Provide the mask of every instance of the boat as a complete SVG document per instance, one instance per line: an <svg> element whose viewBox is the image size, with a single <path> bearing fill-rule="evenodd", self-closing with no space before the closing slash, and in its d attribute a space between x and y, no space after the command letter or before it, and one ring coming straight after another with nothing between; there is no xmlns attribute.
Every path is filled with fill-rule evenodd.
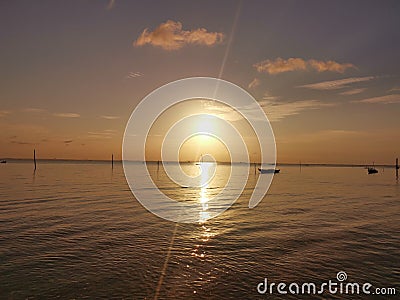
<svg viewBox="0 0 400 300"><path fill-rule="evenodd" d="M373 161L372 167L367 166L369 167L367 167L368 174L374 174L378 173L378 171L375 167L375 165Z"/></svg>
<svg viewBox="0 0 400 300"><path fill-rule="evenodd" d="M378 170L373 167L368 167L367 170L368 170L368 174L374 174L378 173Z"/></svg>
<svg viewBox="0 0 400 300"><path fill-rule="evenodd" d="M280 169L264 169L258 168L259 172L262 174L269 174L273 173L275 174L280 172Z"/></svg>
<svg viewBox="0 0 400 300"><path fill-rule="evenodd" d="M1 160L0 163L4 164L8 162L5 160Z"/></svg>

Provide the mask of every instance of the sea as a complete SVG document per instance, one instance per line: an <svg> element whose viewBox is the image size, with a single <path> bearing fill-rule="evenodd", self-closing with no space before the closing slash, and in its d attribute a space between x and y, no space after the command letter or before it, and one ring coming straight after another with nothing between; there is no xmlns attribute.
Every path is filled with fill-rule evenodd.
<svg viewBox="0 0 400 300"><path fill-rule="evenodd" d="M247 178L232 178L238 184L245 181L243 192L230 208L214 218L187 224L164 220L146 209L133 195L126 180L122 164L117 161L112 168L110 162L58 161L39 161L35 173L32 162L14 160L0 166L0 299L398 299L400 283L400 185L393 168L378 168L379 174L369 175L363 167L281 165L279 174L275 175L267 194L255 208L249 209L248 203L258 178L263 175L250 168ZM204 198L204 194L217 195L232 168L245 168L240 165L217 165L216 174L222 179L213 186L200 189L196 187L178 188L156 164L148 164L148 170L155 183L165 189L170 197L185 201L197 202ZM347 283L360 285L359 293L344 290ZM315 283L316 291L302 292L305 283ZM190 173L199 167L188 163L184 168Z"/></svg>

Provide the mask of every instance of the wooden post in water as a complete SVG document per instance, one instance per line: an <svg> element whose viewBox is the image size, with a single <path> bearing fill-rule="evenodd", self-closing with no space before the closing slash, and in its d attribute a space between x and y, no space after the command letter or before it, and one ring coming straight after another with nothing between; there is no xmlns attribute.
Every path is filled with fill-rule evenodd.
<svg viewBox="0 0 400 300"><path fill-rule="evenodd" d="M397 180L399 176L398 175L399 169L398 158L396 158L396 178Z"/></svg>
<svg viewBox="0 0 400 300"><path fill-rule="evenodd" d="M36 160L36 152L35 148L33 153L34 167L35 172L37 167Z"/></svg>
<svg viewBox="0 0 400 300"><path fill-rule="evenodd" d="M112 170L114 166L114 160L113 153L111 158Z"/></svg>

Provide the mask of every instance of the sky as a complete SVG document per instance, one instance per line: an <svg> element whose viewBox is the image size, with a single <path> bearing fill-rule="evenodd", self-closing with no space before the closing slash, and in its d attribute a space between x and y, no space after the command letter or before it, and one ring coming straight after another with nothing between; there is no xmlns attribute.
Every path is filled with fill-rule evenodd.
<svg viewBox="0 0 400 300"><path fill-rule="evenodd" d="M121 159L121 145L126 124L133 110L146 95L161 86L172 81L193 76L204 76L224 79L246 89L260 104L271 122L276 141L278 162L339 163L369 164L373 162L391 164L400 154L400 1L110 1L16 1L0 2L0 157L15 158L29 158L35 148L39 158L92 159L109 159L112 152L117 159ZM198 146L192 141L185 148L192 149ZM188 155L183 155L184 159L197 159ZM220 144L214 147L223 151Z"/></svg>

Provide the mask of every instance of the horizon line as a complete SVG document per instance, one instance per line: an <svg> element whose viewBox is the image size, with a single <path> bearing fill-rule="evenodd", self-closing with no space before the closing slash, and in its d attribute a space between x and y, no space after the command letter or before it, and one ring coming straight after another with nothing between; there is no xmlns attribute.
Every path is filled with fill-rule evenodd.
<svg viewBox="0 0 400 300"><path fill-rule="evenodd" d="M394 164L374 164L346 163L332 163L310 162L299 162L295 163L285 162L278 162L274 165L301 166L339 166L364 167L374 165L380 167L394 167L396 166L395 162ZM64 162L99 162L110 163L113 161L110 159L82 159L60 158L37 158L36 161L40 161L57 162L55 161ZM145 161L141 160L125 160L126 162L143 163L157 163L162 161L152 160L147 160ZM33 158L3 158L0 160L21 161L33 161ZM190 164L195 163L198 161L164 161L167 163L175 163ZM238 162L234 162L216 161L216 163L223 164L247 164L247 162L240 161ZM250 165L261 165L261 162L249 162ZM115 160L114 158L113 163L121 163L124 161L121 159ZM272 165L272 163L262 163L268 165Z"/></svg>

